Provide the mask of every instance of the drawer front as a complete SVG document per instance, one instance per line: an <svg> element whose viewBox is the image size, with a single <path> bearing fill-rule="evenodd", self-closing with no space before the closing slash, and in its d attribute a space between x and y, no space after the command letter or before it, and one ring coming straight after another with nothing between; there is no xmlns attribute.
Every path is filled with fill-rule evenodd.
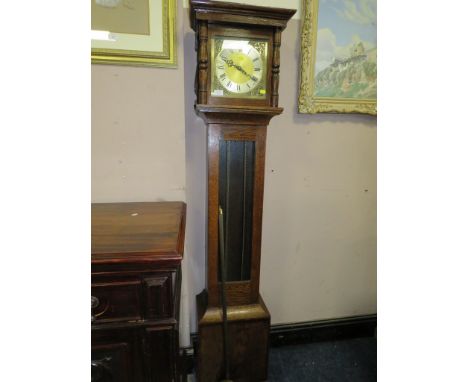
<svg viewBox="0 0 468 382"><path fill-rule="evenodd" d="M142 319L141 294L141 282L138 280L130 280L128 281L92 283L92 321L96 323L99 322L106 322L124 320L138 320Z"/></svg>

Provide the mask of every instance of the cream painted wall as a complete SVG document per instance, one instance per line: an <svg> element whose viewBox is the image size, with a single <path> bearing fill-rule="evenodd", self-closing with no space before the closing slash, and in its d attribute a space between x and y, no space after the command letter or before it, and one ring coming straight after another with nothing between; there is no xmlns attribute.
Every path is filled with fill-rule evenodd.
<svg viewBox="0 0 468 382"><path fill-rule="evenodd" d="M300 20L292 20L283 34L280 89L280 104L285 110L282 115L274 118L268 127L260 289L272 316L272 323L296 322L376 313L376 117L355 115L302 115L297 113L297 97L300 44ZM92 66L92 200L104 202L139 200L186 200L187 206L186 246L183 265L182 344L188 341L188 320L191 332L196 331L195 297L205 286L206 206L206 131L203 123L193 112L195 62L194 35L190 28L187 9L179 6L179 65L177 69L152 69L99 66ZM283 1L279 6L288 7L289 2Z"/></svg>
<svg viewBox="0 0 468 382"><path fill-rule="evenodd" d="M145 200L185 200L184 118L180 111L180 105L183 101L183 71L179 70L93 65L92 70L92 202L100 202Z"/></svg>
<svg viewBox="0 0 468 382"><path fill-rule="evenodd" d="M376 118L371 116L349 115L305 115L297 113L297 98L300 45L300 21L293 20L283 34L280 88L280 103L285 109L283 114L273 119L268 130L266 164L261 276L261 292L271 312L273 323L294 322L376 313Z"/></svg>

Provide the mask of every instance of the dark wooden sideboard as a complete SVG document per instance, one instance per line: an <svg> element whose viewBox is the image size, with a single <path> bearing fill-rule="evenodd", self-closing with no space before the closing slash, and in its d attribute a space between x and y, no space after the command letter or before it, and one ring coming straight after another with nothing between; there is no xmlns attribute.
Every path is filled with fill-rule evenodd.
<svg viewBox="0 0 468 382"><path fill-rule="evenodd" d="M179 316L181 277L181 261L183 256L186 206L181 202L101 203L92 205L91 306L91 330L92 348L91 373L93 382L179 381L178 357L179 343Z"/></svg>

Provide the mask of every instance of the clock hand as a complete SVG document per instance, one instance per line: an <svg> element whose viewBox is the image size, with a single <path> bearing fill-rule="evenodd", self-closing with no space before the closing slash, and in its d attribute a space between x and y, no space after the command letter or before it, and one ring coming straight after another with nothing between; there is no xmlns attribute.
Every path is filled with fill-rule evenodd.
<svg viewBox="0 0 468 382"><path fill-rule="evenodd" d="M236 64L231 60L230 59L226 59L222 58L226 63L227 65L231 67L235 67L238 70L243 74L247 76L251 79L255 81L256 80L253 76L248 74L242 67Z"/></svg>
<svg viewBox="0 0 468 382"><path fill-rule="evenodd" d="M238 65L234 65L236 64L232 65L242 73L252 79L253 79L253 76L249 75L243 68Z"/></svg>

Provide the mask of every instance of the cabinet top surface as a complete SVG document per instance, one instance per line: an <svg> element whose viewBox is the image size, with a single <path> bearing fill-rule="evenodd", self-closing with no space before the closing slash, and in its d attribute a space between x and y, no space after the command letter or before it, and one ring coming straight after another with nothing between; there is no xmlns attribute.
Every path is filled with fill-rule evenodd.
<svg viewBox="0 0 468 382"><path fill-rule="evenodd" d="M136 260L181 259L184 246L185 214L186 208L184 202L135 202L131 203L92 203L91 220L91 250L93 263L105 261Z"/></svg>

